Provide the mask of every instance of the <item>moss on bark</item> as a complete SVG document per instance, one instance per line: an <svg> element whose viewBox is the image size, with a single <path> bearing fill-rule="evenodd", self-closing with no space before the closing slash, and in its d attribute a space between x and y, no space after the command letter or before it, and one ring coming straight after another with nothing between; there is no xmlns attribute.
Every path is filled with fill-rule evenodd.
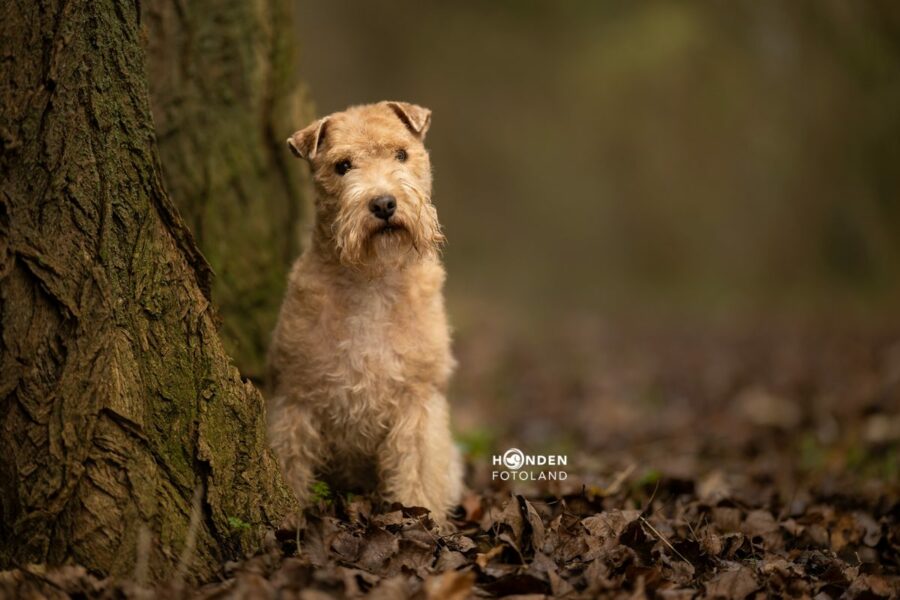
<svg viewBox="0 0 900 600"><path fill-rule="evenodd" d="M212 291L214 303L222 317L222 340L243 374L258 378L263 372L265 351L281 299L289 266L299 251L299 225L304 219L304 200L310 196L304 170L288 163L291 159L283 140L310 118L304 89L296 83L295 49L291 0L252 2L229 0L151 0L143 4L151 104L157 130L165 185L215 272Z"/></svg>
<svg viewBox="0 0 900 600"><path fill-rule="evenodd" d="M5 64L0 86L0 495L0 568L26 562L77 562L105 575L131 572L136 558L138 531L144 526L152 532L150 572L158 577L172 572L186 544L195 488L202 490L196 548L188 572L197 577L209 576L222 560L260 547L265 530L294 506L265 442L264 407L262 396L239 376L218 336L208 294L210 270L164 188L150 108L137 5L104 0L88 3L42 0L4 3L0 9L0 50Z"/></svg>

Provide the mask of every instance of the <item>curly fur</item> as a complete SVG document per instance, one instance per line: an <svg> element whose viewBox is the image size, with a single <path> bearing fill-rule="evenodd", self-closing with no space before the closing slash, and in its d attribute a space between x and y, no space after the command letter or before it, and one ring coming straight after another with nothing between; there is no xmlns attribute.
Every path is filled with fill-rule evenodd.
<svg viewBox="0 0 900 600"><path fill-rule="evenodd" d="M444 239L431 198L431 166L423 141L431 118L427 109L405 103L385 102L357 107L322 118L288 139L293 151L310 162L317 190L315 226L311 246L293 266L270 350L269 436L287 479L302 505L308 504L311 480L318 477L341 489L377 490L386 500L428 508L440 522L458 499L462 487L459 457L450 434L446 386L454 366L442 294L445 275L438 254ZM369 211L369 200L383 194L392 194L398 203L390 231ZM335 163L349 159L354 167L342 176L335 171ZM404 162L396 157L400 148L408 154Z"/></svg>

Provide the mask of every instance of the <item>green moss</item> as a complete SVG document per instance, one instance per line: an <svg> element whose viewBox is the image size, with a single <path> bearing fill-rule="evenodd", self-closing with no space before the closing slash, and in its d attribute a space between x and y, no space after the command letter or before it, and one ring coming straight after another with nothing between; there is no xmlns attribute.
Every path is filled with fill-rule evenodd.
<svg viewBox="0 0 900 600"><path fill-rule="evenodd" d="M310 487L310 491L312 495L313 500L318 503L323 503L327 505L331 504L333 498L332 491L328 485L328 484L322 481L314 481Z"/></svg>
<svg viewBox="0 0 900 600"><path fill-rule="evenodd" d="M249 531L251 528L250 524L237 517L229 516L227 520L232 532L236 532Z"/></svg>

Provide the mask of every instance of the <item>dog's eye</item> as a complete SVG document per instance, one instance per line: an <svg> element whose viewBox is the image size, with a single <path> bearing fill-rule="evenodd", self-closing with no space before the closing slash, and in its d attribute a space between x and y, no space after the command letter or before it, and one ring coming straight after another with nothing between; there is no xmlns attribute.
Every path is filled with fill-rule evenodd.
<svg viewBox="0 0 900 600"><path fill-rule="evenodd" d="M352 168L352 164L349 159L345 159L340 161L335 164L335 172L340 176L344 175Z"/></svg>
<svg viewBox="0 0 900 600"><path fill-rule="evenodd" d="M401 162L405 162L407 160L408 156L407 152L406 150L401 148L401 149L397 150L396 154L395 155L396 159Z"/></svg>

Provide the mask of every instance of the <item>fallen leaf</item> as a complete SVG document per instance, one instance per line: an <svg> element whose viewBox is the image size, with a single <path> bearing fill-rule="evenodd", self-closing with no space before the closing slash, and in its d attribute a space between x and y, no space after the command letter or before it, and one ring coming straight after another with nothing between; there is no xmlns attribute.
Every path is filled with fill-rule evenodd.
<svg viewBox="0 0 900 600"><path fill-rule="evenodd" d="M469 597L475 582L475 574L470 571L449 571L439 575L430 577L425 582L425 586L426 597L430 600L464 600Z"/></svg>
<svg viewBox="0 0 900 600"><path fill-rule="evenodd" d="M741 525L741 531L746 535L750 537L752 541L762 543L763 547L769 551L779 548L784 545L780 527L770 512L763 510L755 510L749 512Z"/></svg>
<svg viewBox="0 0 900 600"><path fill-rule="evenodd" d="M697 486L697 494L700 500L706 504L714 506L723 500L730 498L732 494L732 490L728 483L724 474L717 469L701 479Z"/></svg>
<svg viewBox="0 0 900 600"><path fill-rule="evenodd" d="M499 545L492 548L487 553L478 553L475 560L476 564L483 569L485 569L490 561L501 554L504 548L504 545Z"/></svg>
<svg viewBox="0 0 900 600"><path fill-rule="evenodd" d="M745 566L739 565L728 570L718 573L705 587L707 598L719 598L727 600L742 600L758 589L759 585L752 571Z"/></svg>
<svg viewBox="0 0 900 600"><path fill-rule="evenodd" d="M629 510L623 511L614 509L594 516L583 519L581 522L590 535L595 536L605 541L610 541L617 540L629 524L637 520L640 516L640 511L634 510Z"/></svg>

